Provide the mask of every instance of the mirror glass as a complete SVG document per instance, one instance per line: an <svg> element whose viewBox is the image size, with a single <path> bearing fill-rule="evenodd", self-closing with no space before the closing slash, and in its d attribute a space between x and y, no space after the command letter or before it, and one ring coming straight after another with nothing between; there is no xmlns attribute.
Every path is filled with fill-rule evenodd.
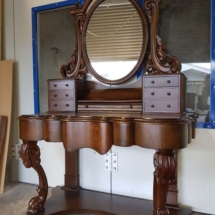
<svg viewBox="0 0 215 215"><path fill-rule="evenodd" d="M198 122L210 122L210 88L211 66L210 52L211 40L210 36L211 32L211 1L193 0L186 1L184 0L172 2L172 0L161 1L160 8L160 15L158 27L159 32L158 33L161 37L166 47L169 48L168 52L172 55L177 56L182 64L182 72L187 76L187 111L192 112L197 112L199 115ZM193 13L190 13L191 9Z"/></svg>
<svg viewBox="0 0 215 215"><path fill-rule="evenodd" d="M98 75L108 80L117 80L122 78L129 74L133 70L137 63L141 53L143 41L143 34L142 23L139 15L136 9L133 5L129 0L105 0L99 5L93 13L88 25L86 35L86 48L87 52L91 65Z"/></svg>
<svg viewBox="0 0 215 215"><path fill-rule="evenodd" d="M47 10L44 12L39 12L37 15L37 39L38 67L38 74L39 96L39 109L40 113L45 113L48 109L48 100L47 79L52 79L61 78L60 67L67 62L71 62L71 54L76 44L76 35L74 25L74 18L70 15L70 11L72 7L63 8L52 10Z"/></svg>

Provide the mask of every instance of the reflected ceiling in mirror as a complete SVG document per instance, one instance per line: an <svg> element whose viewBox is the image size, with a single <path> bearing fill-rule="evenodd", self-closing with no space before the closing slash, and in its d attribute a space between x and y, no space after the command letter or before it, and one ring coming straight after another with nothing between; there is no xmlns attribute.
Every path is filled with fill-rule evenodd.
<svg viewBox="0 0 215 215"><path fill-rule="evenodd" d="M143 44L143 39L148 40L144 36L144 31L146 30L143 19L140 15L140 11L136 10L138 5L135 1L123 0L107 0L103 1L96 1L100 2L96 7L91 16L86 31L86 51L90 66L91 73L99 80L106 83L117 83L124 79L125 77L133 75L134 71L138 66L142 60L144 54L142 54L143 50L145 54L145 48ZM135 2L135 4L130 2Z"/></svg>

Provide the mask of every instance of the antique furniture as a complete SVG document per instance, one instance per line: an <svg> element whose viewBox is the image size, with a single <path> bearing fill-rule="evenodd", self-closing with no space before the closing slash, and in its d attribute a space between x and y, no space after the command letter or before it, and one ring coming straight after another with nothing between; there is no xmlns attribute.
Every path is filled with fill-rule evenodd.
<svg viewBox="0 0 215 215"><path fill-rule="evenodd" d="M177 150L187 147L195 135L195 115L186 113L186 77L180 73L181 66L177 58L165 54L163 45L157 34L158 6L160 0L146 0L144 12L135 0L119 0L111 6L107 0L86 0L83 5L78 5L70 12L75 18L77 45L74 50L71 62L61 67L62 79L48 80L48 97L49 105L48 112L35 115L23 115L19 117L20 127L20 138L24 141L19 152L24 164L28 168L33 167L39 175L39 184L38 195L29 201L28 214L88 214L147 215L152 214L156 215L165 214L183 215L190 214L191 210L179 207L177 200ZM79 184L78 159L78 150L82 148L91 148L101 154L106 154L113 145L126 147L134 145L156 150L153 160L155 168L154 179L153 206L150 201L112 195L80 189ZM65 162L66 166L64 191L57 188L53 191L53 196L45 205L48 189L48 185L45 173L40 164L40 150L36 143L41 140L49 142L63 142L66 153ZM121 24L111 31L108 26L116 26L107 22L102 32L108 28L104 34L96 32L96 17L102 14L108 22L107 17L120 13L126 12ZM120 73L121 68L117 68L109 77L96 63L104 56L103 63L110 63L115 59L125 58L125 63L132 63L127 72ZM124 33L131 43L125 42L120 48L120 42L111 46L111 42L118 36L122 42ZM142 66L146 61L146 73L136 81L135 77L138 71ZM138 26L135 32L141 38L132 42L132 30L128 36L127 34L132 26ZM104 84L87 79L90 74ZM99 40L103 47L94 44ZM132 25L128 28L124 29L130 21ZM95 46L100 50L96 53ZM103 11L108 10L108 15ZM111 48L112 53L108 54Z"/></svg>

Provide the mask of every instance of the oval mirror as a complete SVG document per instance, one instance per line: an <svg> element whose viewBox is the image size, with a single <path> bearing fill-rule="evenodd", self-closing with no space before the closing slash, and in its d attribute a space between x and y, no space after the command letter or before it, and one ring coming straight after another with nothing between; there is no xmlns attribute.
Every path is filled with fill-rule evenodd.
<svg viewBox="0 0 215 215"><path fill-rule="evenodd" d="M97 79L102 82L108 84L119 84L125 82L135 74L140 66L143 60L148 40L148 32L145 17L142 10L136 1L136 0L97 0L92 3L87 13L86 20L83 29L83 56L90 73Z"/></svg>

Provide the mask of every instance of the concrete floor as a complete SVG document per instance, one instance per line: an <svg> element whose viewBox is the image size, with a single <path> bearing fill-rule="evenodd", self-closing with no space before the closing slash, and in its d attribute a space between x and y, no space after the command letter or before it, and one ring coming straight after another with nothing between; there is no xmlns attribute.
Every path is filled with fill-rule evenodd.
<svg viewBox="0 0 215 215"><path fill-rule="evenodd" d="M26 210L28 202L32 197L36 196L36 190L37 186L28 184L18 183L11 183L5 186L5 193L1 195L0 193L0 215L26 215ZM207 214L202 214L193 212L192 215L209 215ZM49 197L51 194L51 187L49 191Z"/></svg>

